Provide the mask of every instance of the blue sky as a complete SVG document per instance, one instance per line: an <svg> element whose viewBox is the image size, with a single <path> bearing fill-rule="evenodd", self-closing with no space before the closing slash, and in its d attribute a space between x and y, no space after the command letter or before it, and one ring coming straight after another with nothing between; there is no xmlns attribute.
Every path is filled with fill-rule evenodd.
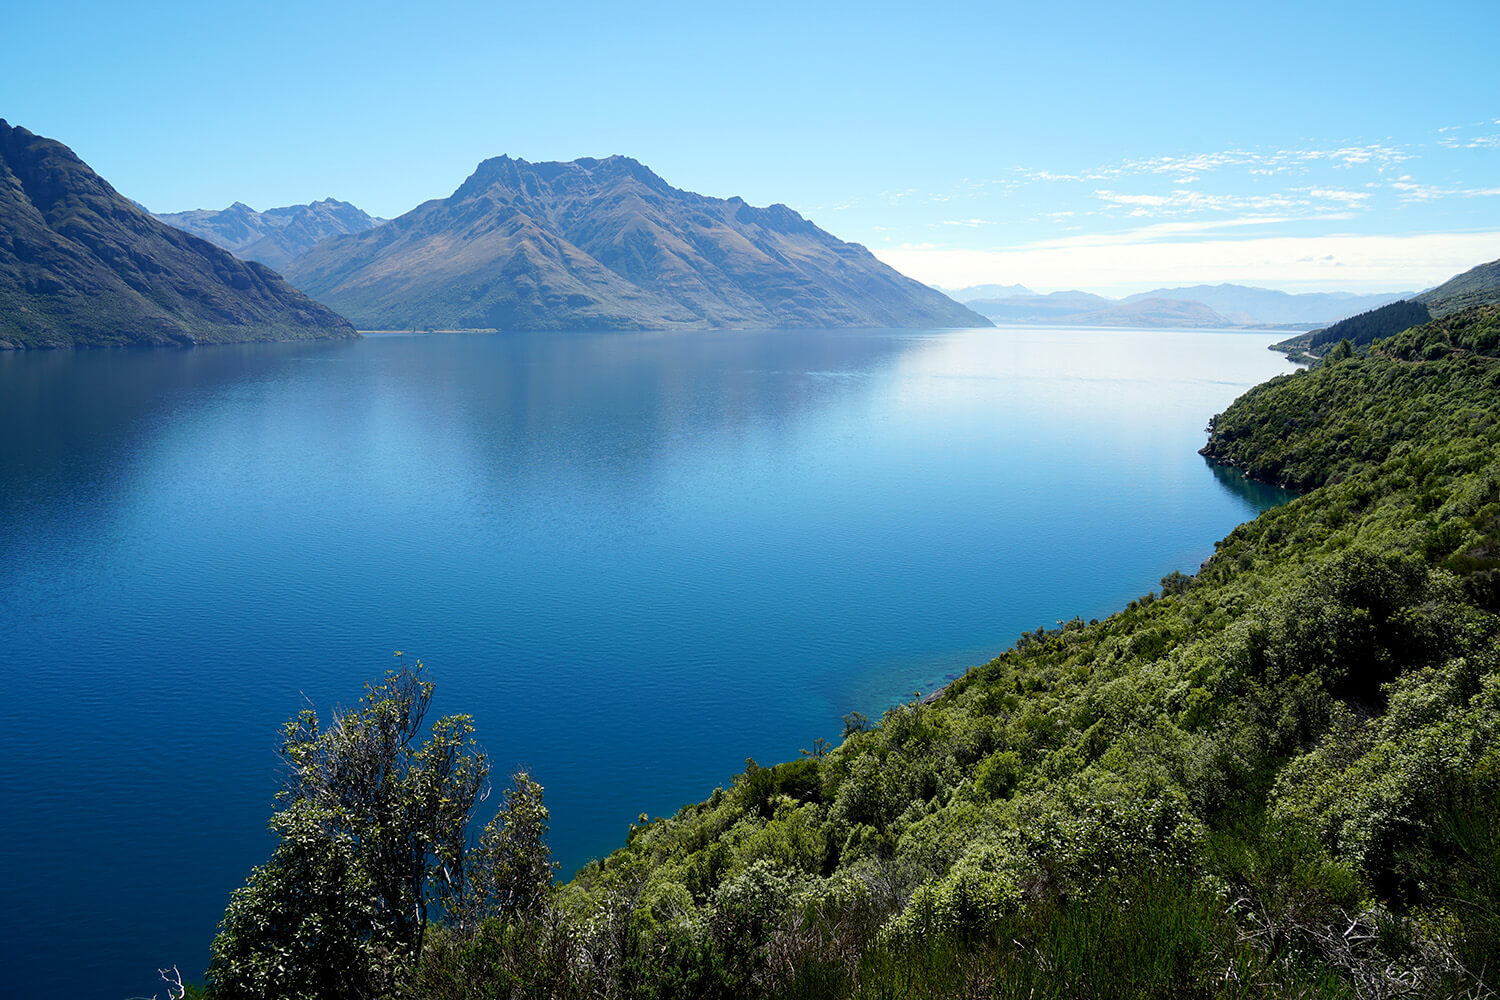
<svg viewBox="0 0 1500 1000"><path fill-rule="evenodd" d="M842 238L863 243L908 274L947 288L989 281L1120 294L1165 284L1236 281L1295 290L1421 288L1500 253L1500 3L1028 3L590 3L368 2L119 4L50 0L7 9L8 56L0 65L0 117L65 142L124 193L159 211L223 207L238 199L260 209L336 196L386 218L453 191L483 158L504 153L537 161L623 153L641 160L675 186L762 205L782 201Z"/></svg>

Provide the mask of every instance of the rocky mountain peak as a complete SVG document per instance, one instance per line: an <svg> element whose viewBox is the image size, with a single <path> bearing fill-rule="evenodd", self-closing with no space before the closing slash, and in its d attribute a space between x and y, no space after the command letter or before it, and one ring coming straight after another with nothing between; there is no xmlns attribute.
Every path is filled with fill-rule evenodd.
<svg viewBox="0 0 1500 1000"><path fill-rule="evenodd" d="M783 204L762 208L676 189L633 157L615 156L535 163L505 155L484 160L449 198L426 203L375 231L327 240L288 266L290 280L368 328L446 327L507 329L970 326L989 325L982 317L881 263L863 247L838 240Z"/></svg>

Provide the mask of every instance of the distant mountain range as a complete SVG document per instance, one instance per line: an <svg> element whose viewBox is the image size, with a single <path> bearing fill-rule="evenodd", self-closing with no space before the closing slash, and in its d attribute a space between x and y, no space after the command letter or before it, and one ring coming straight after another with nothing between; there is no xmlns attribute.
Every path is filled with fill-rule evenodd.
<svg viewBox="0 0 1500 1000"><path fill-rule="evenodd" d="M953 297L999 323L1062 323L1066 324L1218 328L1249 326L1315 327L1410 295L1411 291L1361 295L1343 292L1298 294L1228 283L1159 289L1115 299L1073 290L1040 295L1018 285L980 285L952 292Z"/></svg>
<svg viewBox="0 0 1500 1000"><path fill-rule="evenodd" d="M246 260L255 260L279 271L318 242L332 236L363 232L385 221L371 216L349 203L328 198L311 204L290 206L257 212L240 201L223 210L197 210L174 213L154 213L157 219L204 239Z"/></svg>
<svg viewBox="0 0 1500 1000"><path fill-rule="evenodd" d="M1234 325L1283 325L1296 326L1326 323L1409 296L1412 291L1399 291L1363 295L1344 292L1318 293L1297 293L1225 283L1221 284L1159 289L1126 297L1123 301L1127 303L1149 298L1187 300L1200 302L1221 314Z"/></svg>
<svg viewBox="0 0 1500 1000"><path fill-rule="evenodd" d="M756 208L738 198L718 199L676 189L638 162L624 156L535 163L503 156L485 160L449 198L426 202L399 218L362 233L330 237L285 266L285 275L297 286L365 329L478 328L547 330L798 327L967 327L991 325L984 317L881 263L862 246L838 240L784 205Z"/></svg>
<svg viewBox="0 0 1500 1000"><path fill-rule="evenodd" d="M428 201L389 223L335 199L257 212L239 201L225 209L152 215L118 194L63 145L0 121L0 295L0 347L160 344L353 336L353 324L370 329L470 328L507 330L876 327L969 327L1003 323L1196 328L1267 327L1323 328L1403 299L1417 301L1437 316L1494 297L1500 262L1483 265L1423 294L1292 293L1233 284L1162 288L1117 299L1077 291L1038 294L1020 284L984 284L944 293L902 276L859 245L843 242L781 204L764 208L676 189L629 157L536 163L504 156L485 160L449 198ZM1389 325L1383 313L1359 325L1360 336Z"/></svg>
<svg viewBox="0 0 1500 1000"><path fill-rule="evenodd" d="M110 187L66 146L0 120L0 348L148 345L186 345L205 342L303 339L358 336L350 323L303 295L262 264L243 261L201 239L161 223Z"/></svg>
<svg viewBox="0 0 1500 1000"><path fill-rule="evenodd" d="M954 290L941 289L957 301L967 303L978 300L991 300L1020 295L1036 295L1034 291L1021 284L1002 285L998 284L982 284Z"/></svg>

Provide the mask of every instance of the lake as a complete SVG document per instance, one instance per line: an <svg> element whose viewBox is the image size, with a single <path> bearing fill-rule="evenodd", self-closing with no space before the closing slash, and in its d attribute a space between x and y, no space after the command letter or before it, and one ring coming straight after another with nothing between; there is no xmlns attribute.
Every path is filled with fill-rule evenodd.
<svg viewBox="0 0 1500 1000"><path fill-rule="evenodd" d="M838 331L380 336L357 342L227 346L187 351L0 353L0 626L7 693L0 768L4 972L13 994L112 999L164 993L154 970L175 964L197 979L228 895L269 852L279 726L303 706L351 705L400 650L426 663L437 685L434 714L472 713L497 782L524 766L546 787L554 853L566 873L619 844L638 813L667 814L727 783L749 758L776 763L839 733L845 712L871 716L1000 653L1025 629L1111 614L1173 570L1194 571L1223 534L1287 496L1212 467L1197 455L1206 421L1248 387L1292 367L1265 347L1283 334L1005 328L967 331Z"/></svg>

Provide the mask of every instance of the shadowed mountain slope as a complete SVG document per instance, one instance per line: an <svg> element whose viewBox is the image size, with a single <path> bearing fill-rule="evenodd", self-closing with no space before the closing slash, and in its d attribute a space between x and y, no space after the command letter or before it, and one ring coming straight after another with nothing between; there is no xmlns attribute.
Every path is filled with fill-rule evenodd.
<svg viewBox="0 0 1500 1000"><path fill-rule="evenodd" d="M622 329L756 327L965 327L990 325L983 317L880 262L862 246L840 241L781 204L757 209L738 198L716 199L673 188L643 165L626 157L538 163L503 156L484 161L450 198L428 202L377 229L324 241L287 267L288 280L365 328Z"/></svg>
<svg viewBox="0 0 1500 1000"><path fill-rule="evenodd" d="M240 261L220 248L157 221L112 188L64 145L0 120L0 348L158 345L351 337L357 334L346 321L297 291L264 265Z"/></svg>

